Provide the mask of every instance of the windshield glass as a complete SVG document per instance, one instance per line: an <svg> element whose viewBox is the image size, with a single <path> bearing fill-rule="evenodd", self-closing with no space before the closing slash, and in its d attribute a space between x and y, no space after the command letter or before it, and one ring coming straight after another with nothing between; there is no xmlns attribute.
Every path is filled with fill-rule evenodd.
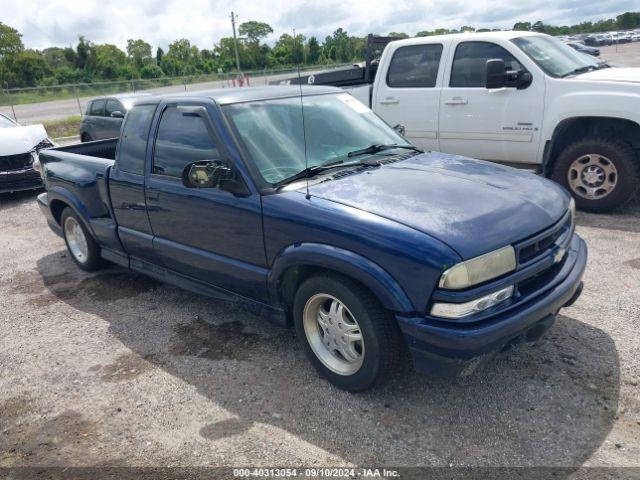
<svg viewBox="0 0 640 480"><path fill-rule="evenodd" d="M305 168L342 160L349 162L347 154L352 151L365 148L373 144L394 144L409 145L407 141L386 124L369 109L348 94L304 96L304 132L300 97L233 104L224 107L227 116L235 127L244 146L265 182L273 184L297 174ZM307 160L305 164L305 132Z"/></svg>
<svg viewBox="0 0 640 480"><path fill-rule="evenodd" d="M16 127L16 124L6 117L2 115L0 115L0 128L9 128Z"/></svg>
<svg viewBox="0 0 640 480"><path fill-rule="evenodd" d="M559 40L553 37L540 35L542 36L526 36L513 39L512 42L522 50L539 66L549 75L555 77L561 77L569 75L581 69L586 70L593 68L598 68L599 63L576 51Z"/></svg>

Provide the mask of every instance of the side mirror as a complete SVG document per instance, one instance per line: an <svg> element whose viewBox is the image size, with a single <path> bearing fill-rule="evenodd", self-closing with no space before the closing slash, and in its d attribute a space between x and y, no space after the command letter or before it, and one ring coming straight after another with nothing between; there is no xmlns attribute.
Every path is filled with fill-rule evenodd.
<svg viewBox="0 0 640 480"><path fill-rule="evenodd" d="M486 89L497 89L507 87L507 77L505 63L502 59L491 59L486 61Z"/></svg>
<svg viewBox="0 0 640 480"><path fill-rule="evenodd" d="M204 160L191 163L184 168L182 176L182 181L185 186L189 188L220 188L222 183L232 179L233 175L232 169L224 162L208 160Z"/></svg>
<svg viewBox="0 0 640 480"><path fill-rule="evenodd" d="M398 124L393 127L393 128L396 132L403 136L405 136L405 132L406 130L404 125Z"/></svg>
<svg viewBox="0 0 640 480"><path fill-rule="evenodd" d="M110 116L114 118L124 118L124 113L118 110L111 113Z"/></svg>

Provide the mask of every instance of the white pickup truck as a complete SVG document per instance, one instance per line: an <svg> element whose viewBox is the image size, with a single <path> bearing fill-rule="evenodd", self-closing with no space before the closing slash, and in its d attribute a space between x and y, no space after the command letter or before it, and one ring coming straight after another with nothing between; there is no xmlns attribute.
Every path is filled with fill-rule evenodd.
<svg viewBox="0 0 640 480"><path fill-rule="evenodd" d="M339 80L339 72L330 72L324 82L322 73L287 80L288 83L330 84L343 86L355 97L370 107L389 124L404 130L405 136L419 147L535 169L566 187L572 194L579 209L596 212L610 211L631 199L640 185L640 68L612 68L572 49L553 37L533 32L502 31L411 38L387 43L381 56L374 76L368 61L361 83L356 82L358 66L343 71L343 80Z"/></svg>

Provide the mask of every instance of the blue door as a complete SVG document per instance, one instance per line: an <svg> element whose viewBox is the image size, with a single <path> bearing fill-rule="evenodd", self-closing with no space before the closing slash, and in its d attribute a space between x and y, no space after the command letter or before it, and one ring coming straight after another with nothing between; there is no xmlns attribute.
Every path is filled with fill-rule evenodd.
<svg viewBox="0 0 640 480"><path fill-rule="evenodd" d="M183 184L182 177L185 168L194 162L214 162L227 165L235 174L240 175L217 139L206 109L202 106L173 104L164 107L156 133L152 165L147 179L146 198L149 217L154 235L154 250L165 267L176 272L241 295L258 300L267 300L266 281L267 274L261 218L261 202L259 193L234 194L219 187L189 188Z"/></svg>

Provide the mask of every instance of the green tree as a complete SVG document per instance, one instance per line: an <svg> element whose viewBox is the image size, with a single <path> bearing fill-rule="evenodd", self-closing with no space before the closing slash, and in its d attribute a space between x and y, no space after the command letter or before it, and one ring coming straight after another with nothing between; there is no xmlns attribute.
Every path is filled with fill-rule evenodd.
<svg viewBox="0 0 640 480"><path fill-rule="evenodd" d="M149 63L152 59L152 49L150 44L141 39L134 40L130 38L127 42L126 52L129 58L138 69L141 69L143 65Z"/></svg>
<svg viewBox="0 0 640 480"><path fill-rule="evenodd" d="M307 45L307 64L311 65L315 65L319 63L321 52L321 47L316 37L313 36L308 39Z"/></svg>
<svg viewBox="0 0 640 480"><path fill-rule="evenodd" d="M397 39L405 39L410 37L409 35L403 32L391 32L387 35L390 37Z"/></svg>
<svg viewBox="0 0 640 480"><path fill-rule="evenodd" d="M514 23L513 30L518 31L530 31L532 26L530 22L526 22L521 21Z"/></svg>
<svg viewBox="0 0 640 480"><path fill-rule="evenodd" d="M16 56L17 54L25 49L21 39L22 35L15 29L1 22L0 23L0 60L6 57Z"/></svg>
<svg viewBox="0 0 640 480"><path fill-rule="evenodd" d="M40 53L34 50L24 50L17 53L13 59L11 65L11 69L13 77L13 83L22 86L36 86L42 80L52 72L44 56Z"/></svg>
<svg viewBox="0 0 640 480"><path fill-rule="evenodd" d="M122 77L131 78L131 71L126 68L126 54L116 46L111 44L101 44L95 46L96 65L97 73L101 78L112 80Z"/></svg>
<svg viewBox="0 0 640 480"><path fill-rule="evenodd" d="M248 21L239 25L239 34L242 36L246 36L249 42L259 44L260 40L264 38L273 32L272 27L268 24L263 22L253 21Z"/></svg>

